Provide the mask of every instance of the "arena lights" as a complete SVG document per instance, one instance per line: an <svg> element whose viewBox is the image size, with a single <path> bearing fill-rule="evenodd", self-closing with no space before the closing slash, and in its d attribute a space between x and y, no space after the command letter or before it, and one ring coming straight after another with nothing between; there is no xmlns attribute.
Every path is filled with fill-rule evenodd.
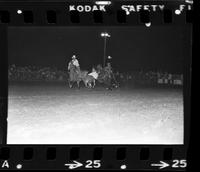
<svg viewBox="0 0 200 172"><path fill-rule="evenodd" d="M127 168L127 166L125 165L121 165L120 169L121 168L123 170Z"/></svg>
<svg viewBox="0 0 200 172"><path fill-rule="evenodd" d="M193 0L185 0L186 3L193 4Z"/></svg>
<svg viewBox="0 0 200 172"><path fill-rule="evenodd" d="M22 10L17 10L17 14L22 14Z"/></svg>
<svg viewBox="0 0 200 172"><path fill-rule="evenodd" d="M102 34L101 32L101 37L111 37L107 32L103 32Z"/></svg>
<svg viewBox="0 0 200 172"><path fill-rule="evenodd" d="M181 12L178 8L176 11L175 9L175 14L178 15L182 14L181 13Z"/></svg>
<svg viewBox="0 0 200 172"><path fill-rule="evenodd" d="M101 37L105 38L104 39L104 47L103 60L103 66L105 67L106 58L106 54L107 40L108 38L112 36L106 32L102 32L101 35Z"/></svg>
<svg viewBox="0 0 200 172"><path fill-rule="evenodd" d="M151 22L147 23L145 23L146 28L147 27L150 27L151 26Z"/></svg>
<svg viewBox="0 0 200 172"><path fill-rule="evenodd" d="M95 4L98 5L110 5L111 3L111 1L96 1Z"/></svg>

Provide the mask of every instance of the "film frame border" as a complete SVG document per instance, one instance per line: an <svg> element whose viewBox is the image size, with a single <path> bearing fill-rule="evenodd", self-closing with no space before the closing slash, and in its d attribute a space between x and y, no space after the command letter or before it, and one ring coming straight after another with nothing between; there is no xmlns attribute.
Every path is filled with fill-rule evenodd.
<svg viewBox="0 0 200 172"><path fill-rule="evenodd" d="M85 6L83 5L97 6L94 2L86 1L85 2L77 0L73 2L8 2L0 2L1 7L0 10L0 23L6 26L112 26L126 26L137 25L141 26L151 21L153 25L178 25L186 23L188 24L192 23L193 4L187 3L180 1L154 1L148 0L141 1L137 0L133 2L129 0L125 1L118 1L114 2L113 0L111 5L105 7L106 11L100 10L91 11L87 12L84 11L80 12L76 10L70 10L68 6L73 5L76 7L80 5ZM134 6L139 5L140 7L134 11L130 9L132 5ZM141 8L146 5L149 5L149 11ZM122 8L123 5L128 7L126 9L130 10L128 15L127 13L128 11ZM156 9L160 5L164 6L164 10L160 9ZM151 7L152 8L156 11L152 11Z"/></svg>
<svg viewBox="0 0 200 172"><path fill-rule="evenodd" d="M191 58L184 59L184 122L184 145L44 145L6 145L7 129L8 87L8 64L7 60L8 55L7 46L7 28L10 26L23 26L27 27L36 26L85 26L126 26L143 25L146 23L140 21L142 15L146 15L148 20L157 26L164 25L183 25L187 27L191 27L192 23L191 17L188 22L186 21L187 15L186 11L183 11L183 14L179 15L174 14L173 11L181 4L189 5L185 3L166 1L157 2L147 1L134 1L135 4L165 4L167 12L171 11L171 22L166 22L162 19L165 15L163 11L146 13L145 10L143 14L138 12L133 15L127 16L118 8L123 4L132 4L133 2L129 1L121 2L120 0L113 5L108 14L94 13L83 14L77 13L80 18L79 22L71 22L70 19L71 14L64 7L71 4L67 2L0 2L0 11L8 11L9 20L6 22L0 22L0 31L1 35L0 44L0 53L2 56L0 66L1 70L0 74L1 78L1 83L4 83L3 88L1 85L0 104L1 113L0 118L1 125L0 132L0 144L2 144L0 150L0 159L9 161L16 164L12 169L20 167L20 162L19 164L15 161L23 162L23 169L63 169L67 169L62 165L71 159L70 154L71 149L78 150L80 157L76 158L81 162L84 162L87 154L88 156L87 160L95 158L95 150L99 148L102 154L101 158L104 162L101 169L141 169L145 170L152 169L158 169L153 167L151 168L149 163L161 160L171 163L172 160L182 160L186 158L189 144L190 134L189 136L191 108L190 102L191 92ZM28 15L32 14L33 22L24 22L26 16L20 17L16 10L28 11ZM49 23L47 19L47 12L52 12L51 16L56 14L56 22ZM47 160L49 147L56 156L55 160ZM96 15L100 15L102 22L95 22L93 17ZM87 4L91 5L91 2L73 2L73 4ZM117 159L119 152L118 151L125 155L123 159ZM27 158L24 152L32 152L32 157ZM37 152L43 152L43 155L38 155ZM122 22L119 22L118 18L122 18ZM190 57L192 57L192 52L190 52ZM38 162L42 162L42 164L37 164ZM190 14L192 10L188 10ZM61 167L60 162L63 162ZM116 164L121 163L120 166ZM63 152L64 149L67 152Z"/></svg>

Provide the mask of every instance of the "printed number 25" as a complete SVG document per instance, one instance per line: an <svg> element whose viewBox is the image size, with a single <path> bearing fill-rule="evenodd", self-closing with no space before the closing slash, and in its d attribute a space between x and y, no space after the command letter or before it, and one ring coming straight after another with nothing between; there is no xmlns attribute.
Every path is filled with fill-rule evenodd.
<svg viewBox="0 0 200 172"><path fill-rule="evenodd" d="M86 164L85 168L100 168L101 167L101 163L100 160L96 160L92 161L93 160L88 160L86 161L87 165Z"/></svg>
<svg viewBox="0 0 200 172"><path fill-rule="evenodd" d="M187 164L186 160L173 160L173 164L172 167L175 168L184 168L188 165Z"/></svg>

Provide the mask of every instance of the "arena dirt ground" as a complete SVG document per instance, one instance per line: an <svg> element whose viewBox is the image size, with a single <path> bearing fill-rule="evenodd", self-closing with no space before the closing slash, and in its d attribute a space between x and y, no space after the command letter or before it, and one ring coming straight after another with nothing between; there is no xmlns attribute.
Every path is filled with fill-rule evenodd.
<svg viewBox="0 0 200 172"><path fill-rule="evenodd" d="M26 83L10 83L9 88L8 131L8 144L183 144L183 103L182 90L175 88L163 88L127 87L123 86L110 92L101 86L91 90L84 88L79 89L75 88L71 89L63 82L56 83L48 82L43 83L35 82L30 82Z"/></svg>

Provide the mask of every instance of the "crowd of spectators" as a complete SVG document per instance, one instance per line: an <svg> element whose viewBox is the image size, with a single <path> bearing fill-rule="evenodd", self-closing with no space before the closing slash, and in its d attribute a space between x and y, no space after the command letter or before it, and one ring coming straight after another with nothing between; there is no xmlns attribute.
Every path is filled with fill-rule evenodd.
<svg viewBox="0 0 200 172"><path fill-rule="evenodd" d="M9 68L8 72L9 80L12 81L57 81L55 80L60 81L64 80L67 76L66 72L59 70L55 68L46 67L30 66L19 67L15 65L11 65Z"/></svg>
<svg viewBox="0 0 200 172"><path fill-rule="evenodd" d="M117 72L116 75L117 78L122 82L130 82L144 84L156 84L179 85L183 85L183 75L181 74L173 74L168 72L164 72L158 71L159 72L153 71L145 71L147 72L140 70L142 71L135 71L127 73L121 73Z"/></svg>
<svg viewBox="0 0 200 172"><path fill-rule="evenodd" d="M8 73L10 82L11 81L62 81L67 80L68 76L68 72L63 70L59 70L56 68L47 67L29 66L20 67L15 65L10 65ZM183 75L179 74L174 74L166 72L160 72L162 71L157 72L153 71L135 71L131 72L115 72L115 77L118 82L123 83L130 83L151 84L161 84L182 85L183 83Z"/></svg>

